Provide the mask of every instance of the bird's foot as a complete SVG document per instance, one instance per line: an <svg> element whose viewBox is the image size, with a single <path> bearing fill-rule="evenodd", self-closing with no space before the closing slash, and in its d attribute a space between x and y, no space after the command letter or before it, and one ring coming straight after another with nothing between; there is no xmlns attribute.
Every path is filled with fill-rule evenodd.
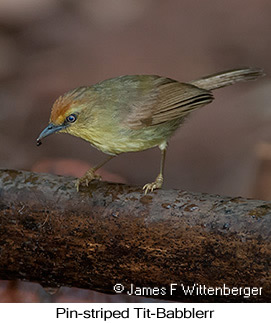
<svg viewBox="0 0 271 323"><path fill-rule="evenodd" d="M153 192L153 190L161 188L163 183L163 176L160 174L159 174L154 182L150 183L147 184L143 186L143 189L146 195L149 191L152 192Z"/></svg>
<svg viewBox="0 0 271 323"><path fill-rule="evenodd" d="M88 186L91 181L96 180L101 180L101 176L96 174L95 173L95 169L91 168L81 177L77 179L75 186L76 186L77 191L78 193L81 185Z"/></svg>

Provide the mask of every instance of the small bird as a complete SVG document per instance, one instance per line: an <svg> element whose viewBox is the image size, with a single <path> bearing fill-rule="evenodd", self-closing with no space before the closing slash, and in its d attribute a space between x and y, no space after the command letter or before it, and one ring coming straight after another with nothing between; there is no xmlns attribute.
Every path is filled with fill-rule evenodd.
<svg viewBox="0 0 271 323"><path fill-rule="evenodd" d="M146 193L162 187L167 144L170 137L192 111L209 103L214 99L211 90L230 85L240 81L253 80L264 75L262 69L256 68L240 68L211 75L186 83L182 83L172 79L155 75L127 75L105 80L92 86L83 86L72 90L59 97L53 104L49 124L40 134L37 140L37 145L41 145L41 139L56 132L70 134L84 139L103 152L110 156L101 163L87 171L75 184L78 191L81 185L88 186L89 182L95 179L102 179L95 172L114 157L122 153L140 151L158 146L162 153L159 173L154 182L146 184L143 189Z"/></svg>

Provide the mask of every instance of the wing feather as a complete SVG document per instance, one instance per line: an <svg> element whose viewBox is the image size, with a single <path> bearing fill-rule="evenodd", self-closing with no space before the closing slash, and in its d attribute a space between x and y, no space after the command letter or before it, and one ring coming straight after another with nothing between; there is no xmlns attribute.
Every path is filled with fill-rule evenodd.
<svg viewBox="0 0 271 323"><path fill-rule="evenodd" d="M148 93L144 93L144 97L142 97L130 106L129 112L124 121L131 129L139 129L144 127L157 125L172 120L185 117L195 109L209 103L214 99L210 91L202 89L190 84L177 82L177 81L161 77L155 80L156 83L152 90Z"/></svg>

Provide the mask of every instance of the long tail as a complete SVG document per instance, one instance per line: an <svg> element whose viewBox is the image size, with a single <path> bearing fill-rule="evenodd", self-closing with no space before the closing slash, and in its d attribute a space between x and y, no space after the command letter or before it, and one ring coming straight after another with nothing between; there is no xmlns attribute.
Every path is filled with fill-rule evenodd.
<svg viewBox="0 0 271 323"><path fill-rule="evenodd" d="M242 81L254 80L265 75L262 69L258 68L240 68L242 69L237 69L221 72L220 73L207 76L200 79L189 82L191 84L203 89L210 90L211 90L227 86L233 84L237 82Z"/></svg>

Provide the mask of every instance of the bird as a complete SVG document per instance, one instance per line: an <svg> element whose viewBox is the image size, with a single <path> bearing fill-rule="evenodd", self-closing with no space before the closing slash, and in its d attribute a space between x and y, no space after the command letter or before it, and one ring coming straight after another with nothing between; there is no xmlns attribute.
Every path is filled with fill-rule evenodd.
<svg viewBox="0 0 271 323"><path fill-rule="evenodd" d="M254 80L264 75L263 69L245 67L230 70L210 75L185 83L169 78L156 75L126 75L108 79L90 86L82 86L69 91L57 99L53 104L48 126L41 132L37 139L37 146L41 144L42 139L54 133L67 133L84 139L99 150L108 155L104 161L89 170L80 178L76 182L77 192L81 186L88 186L91 181L102 178L95 172L114 157L126 152L135 152L157 147L161 150L160 172L154 181L143 186L143 190L146 194L162 187L164 179L164 170L166 154L169 139L189 115L193 111L213 101L212 90L224 87L240 81Z"/></svg>

